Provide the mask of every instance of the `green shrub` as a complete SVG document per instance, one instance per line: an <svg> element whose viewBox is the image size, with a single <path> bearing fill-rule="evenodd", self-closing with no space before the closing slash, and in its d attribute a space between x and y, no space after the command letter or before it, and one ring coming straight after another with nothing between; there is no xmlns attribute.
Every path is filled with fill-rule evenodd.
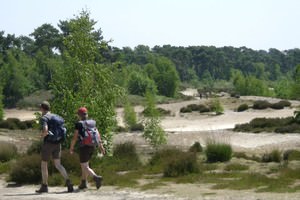
<svg viewBox="0 0 300 200"><path fill-rule="evenodd" d="M17 161L13 166L11 171L9 175L10 177L10 181L16 182L18 184L35 184L40 182L41 180L41 168L40 170L41 160L40 155L36 154L32 154L34 155L25 155L18 160Z"/></svg>
<svg viewBox="0 0 300 200"><path fill-rule="evenodd" d="M119 133L120 132L126 132L129 130L125 127L121 126L117 126L117 128L116 126L114 131Z"/></svg>
<svg viewBox="0 0 300 200"><path fill-rule="evenodd" d="M137 123L137 119L136 114L134 110L134 107L128 102L127 102L124 107L124 121L129 128L133 126Z"/></svg>
<svg viewBox="0 0 300 200"><path fill-rule="evenodd" d="M242 104L237 108L237 112L242 112L249 109L249 106L246 104Z"/></svg>
<svg viewBox="0 0 300 200"><path fill-rule="evenodd" d="M155 173L159 173L163 172L163 170L167 165L169 163L173 160L175 160L177 156L183 153L181 150L173 148L165 148L155 152L153 156L150 158L147 166L149 171Z"/></svg>
<svg viewBox="0 0 300 200"><path fill-rule="evenodd" d="M18 129L24 130L29 128L33 128L33 126L35 122L36 121L32 120L20 121L19 119L15 118L8 118L8 119L1 121L0 122L0 128L15 130Z"/></svg>
<svg viewBox="0 0 300 200"><path fill-rule="evenodd" d="M62 164L65 168L68 173L78 175L78 176L81 175L81 171L79 157L77 153L70 154L68 150L63 150L61 156L61 162Z"/></svg>
<svg viewBox="0 0 300 200"><path fill-rule="evenodd" d="M176 156L178 157L172 157L176 159L169 161L164 169L164 176L167 177L176 177L186 175L191 173L195 173L199 172L199 168L197 163L197 159L195 154L190 152L186 152L178 155Z"/></svg>
<svg viewBox="0 0 300 200"><path fill-rule="evenodd" d="M136 151L136 147L134 143L130 142L126 142L124 143L118 144L114 146L113 151L113 155L114 159L117 159L123 167L122 166L123 170L128 169L134 169L139 167L140 165L141 167L141 162L138 155Z"/></svg>
<svg viewBox="0 0 300 200"><path fill-rule="evenodd" d="M210 103L208 104L210 104L209 107L211 111L216 113L216 115L218 115L223 114L224 110L224 109L219 99L217 98L213 99L212 99Z"/></svg>
<svg viewBox="0 0 300 200"><path fill-rule="evenodd" d="M6 162L16 157L17 157L18 154L16 145L8 142L0 141L0 162Z"/></svg>
<svg viewBox="0 0 300 200"><path fill-rule="evenodd" d="M171 111L169 110L168 110L158 107L157 109L161 117L162 116L166 116L171 115Z"/></svg>
<svg viewBox="0 0 300 200"><path fill-rule="evenodd" d="M139 123L132 125L130 128L131 131L143 131L144 129L144 125L142 123Z"/></svg>
<svg viewBox="0 0 300 200"><path fill-rule="evenodd" d="M291 106L291 102L290 102L286 100L282 100L278 102L280 104L284 106L285 107L290 107Z"/></svg>
<svg viewBox="0 0 300 200"><path fill-rule="evenodd" d="M279 102L271 104L270 103L270 108L278 110L283 109L284 109L284 104L282 104Z"/></svg>
<svg viewBox="0 0 300 200"><path fill-rule="evenodd" d="M210 108L204 105L200 104L199 106L198 104L198 111L201 113L210 112L211 111Z"/></svg>
<svg viewBox="0 0 300 200"><path fill-rule="evenodd" d="M253 105L253 109L257 109L260 110L269 108L271 104L267 101L263 100L259 100L255 101Z"/></svg>
<svg viewBox="0 0 300 200"><path fill-rule="evenodd" d="M277 133L299 133L300 131L300 124L296 123L292 123L294 124L290 124L280 127L276 128L274 131Z"/></svg>
<svg viewBox="0 0 300 200"><path fill-rule="evenodd" d="M264 162L280 162L281 160L281 154L279 150L273 150L272 152L263 154L261 161Z"/></svg>
<svg viewBox="0 0 300 200"><path fill-rule="evenodd" d="M207 145L205 153L206 154L207 162L211 162L209 163L216 162L223 162L228 161L231 159L232 155L232 149L231 145L223 143L209 142Z"/></svg>
<svg viewBox="0 0 300 200"><path fill-rule="evenodd" d="M203 149L200 143L199 142L195 142L189 149L190 152L202 152L203 150Z"/></svg>
<svg viewBox="0 0 300 200"><path fill-rule="evenodd" d="M59 173L56 173L52 174L50 177L49 175L48 181L48 185L51 186L63 186L65 182L63 176Z"/></svg>
<svg viewBox="0 0 300 200"><path fill-rule="evenodd" d="M187 107L182 107L180 110L181 113L188 113L192 112L192 109Z"/></svg>
<svg viewBox="0 0 300 200"><path fill-rule="evenodd" d="M42 146L42 141L40 140L36 141L33 141L32 143L27 150L27 154L29 155L36 154L40 154Z"/></svg>
<svg viewBox="0 0 300 200"><path fill-rule="evenodd" d="M249 168L249 166L240 164L238 163L233 163L226 165L224 169L226 171L239 171L248 170Z"/></svg>

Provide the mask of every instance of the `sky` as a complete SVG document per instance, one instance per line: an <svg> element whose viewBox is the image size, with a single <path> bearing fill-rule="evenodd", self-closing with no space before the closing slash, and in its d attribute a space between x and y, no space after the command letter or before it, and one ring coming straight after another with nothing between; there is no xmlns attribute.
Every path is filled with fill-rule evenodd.
<svg viewBox="0 0 300 200"><path fill-rule="evenodd" d="M156 45L160 46L169 44L175 46L213 46L220 47L227 46L240 47L245 46L257 50L267 50L270 48L276 48L280 50L285 50L295 48L300 48L300 1L298 0L2 0L0 10L0 29L11 34L28 36L36 28L45 23L49 23L56 27L60 20L67 20L73 18L83 9L89 10L93 19L97 21L96 28L101 28L105 40L113 39L112 46L121 47L129 47L133 48L138 45L147 45L151 48Z"/></svg>

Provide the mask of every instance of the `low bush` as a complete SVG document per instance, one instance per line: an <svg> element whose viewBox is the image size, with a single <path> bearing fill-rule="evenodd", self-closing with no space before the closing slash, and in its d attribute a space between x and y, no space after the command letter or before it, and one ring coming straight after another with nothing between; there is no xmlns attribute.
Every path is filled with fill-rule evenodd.
<svg viewBox="0 0 300 200"><path fill-rule="evenodd" d="M279 103L285 107L290 107L291 106L291 102L290 102L286 100L282 100L277 103Z"/></svg>
<svg viewBox="0 0 300 200"><path fill-rule="evenodd" d="M197 158L195 154L193 153L187 152L179 154L174 160L169 161L164 169L164 173L163 173L165 177L176 177L186 175L191 173L195 173L199 172L199 166L198 168Z"/></svg>
<svg viewBox="0 0 300 200"><path fill-rule="evenodd" d="M143 131L144 129L144 125L142 123L139 123L135 124L130 127L130 131Z"/></svg>
<svg viewBox="0 0 300 200"><path fill-rule="evenodd" d="M200 143L199 142L195 142L189 149L190 152L202 152L203 150L203 149Z"/></svg>
<svg viewBox="0 0 300 200"><path fill-rule="evenodd" d="M300 124L296 123L294 123L292 124L284 125L284 126L276 128L274 131L277 133L300 133Z"/></svg>
<svg viewBox="0 0 300 200"><path fill-rule="evenodd" d="M271 104L267 101L263 100L259 100L255 101L253 105L253 109L257 109L260 110L269 108Z"/></svg>
<svg viewBox="0 0 300 200"><path fill-rule="evenodd" d="M207 162L213 163L214 162L223 162L228 161L231 159L232 155L232 149L231 145L223 143L209 142L206 147L206 151L205 152L207 160Z"/></svg>
<svg viewBox="0 0 300 200"><path fill-rule="evenodd" d="M114 131L118 133L122 132L126 132L129 130L125 127L121 126L116 126L114 130Z"/></svg>
<svg viewBox="0 0 300 200"><path fill-rule="evenodd" d="M278 150L273 150L272 152L263 154L261 161L264 162L280 162L281 160L281 152Z"/></svg>
<svg viewBox="0 0 300 200"><path fill-rule="evenodd" d="M40 140L36 141L33 141L32 143L27 150L27 154L29 155L36 154L40 154L42 146L42 141Z"/></svg>
<svg viewBox="0 0 300 200"><path fill-rule="evenodd" d="M195 104L191 104L187 105L187 108L189 108L193 111L199 111L199 105Z"/></svg>
<svg viewBox="0 0 300 200"><path fill-rule="evenodd" d="M70 154L68 150L63 150L61 156L61 162L62 164L65 168L68 173L80 176L81 174L81 169L79 163L80 163L78 154L76 153Z"/></svg>
<svg viewBox="0 0 300 200"><path fill-rule="evenodd" d="M192 112L192 109L191 109L187 107L182 107L180 110L181 113L188 113Z"/></svg>
<svg viewBox="0 0 300 200"><path fill-rule="evenodd" d="M0 141L0 162L6 162L17 157L18 153L16 145L8 142Z"/></svg>
<svg viewBox="0 0 300 200"><path fill-rule="evenodd" d="M40 166L41 160L40 155L36 154L31 154L33 155L25 155L18 160L17 161L13 166L11 171L9 175L10 179L10 181L16 182L18 184L36 184L40 182L41 180L41 171Z"/></svg>
<svg viewBox="0 0 300 200"><path fill-rule="evenodd" d="M284 107L284 104L282 104L279 102L271 104L270 103L270 108L278 110L283 109L284 109L285 105Z"/></svg>
<svg viewBox="0 0 300 200"><path fill-rule="evenodd" d="M201 113L210 112L211 111L210 108L204 105L200 104L198 107L198 111Z"/></svg>
<svg viewBox="0 0 300 200"><path fill-rule="evenodd" d="M20 121L19 119L15 118L7 118L6 120L0 121L0 128L15 130L18 129L24 130L29 128L33 128L33 126L35 122L36 121L32 120Z"/></svg>
<svg viewBox="0 0 300 200"><path fill-rule="evenodd" d="M126 143L117 144L113 149L113 155L114 159L118 160L123 167L120 168L123 168L125 171L125 167L126 169L130 169L139 168L137 167L141 166L141 162L137 153L134 143L130 142L124 142Z"/></svg>
<svg viewBox="0 0 300 200"><path fill-rule="evenodd" d="M242 104L237 108L237 112L242 112L249 109L249 106L246 104Z"/></svg>
<svg viewBox="0 0 300 200"><path fill-rule="evenodd" d="M171 115L171 112L172 111L168 110L158 107L157 109L161 116L167 116Z"/></svg>

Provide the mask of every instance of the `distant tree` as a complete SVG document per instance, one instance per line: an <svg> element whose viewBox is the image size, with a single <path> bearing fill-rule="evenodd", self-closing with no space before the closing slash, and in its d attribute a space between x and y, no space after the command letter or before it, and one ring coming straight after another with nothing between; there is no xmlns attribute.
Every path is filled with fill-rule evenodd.
<svg viewBox="0 0 300 200"><path fill-rule="evenodd" d="M134 108L127 99L124 106L124 122L125 122L127 127L130 128L137 124L137 119L136 114L134 110Z"/></svg>
<svg viewBox="0 0 300 200"><path fill-rule="evenodd" d="M128 90L130 94L139 95L144 96L147 90L149 90L153 92L154 94L157 91L156 86L153 80L152 80L142 73L140 72L133 71L129 76L128 81Z"/></svg>
<svg viewBox="0 0 300 200"><path fill-rule="evenodd" d="M300 99L300 64L298 64L295 69L294 76L293 74L294 83L292 87L291 93L291 97L295 99Z"/></svg>

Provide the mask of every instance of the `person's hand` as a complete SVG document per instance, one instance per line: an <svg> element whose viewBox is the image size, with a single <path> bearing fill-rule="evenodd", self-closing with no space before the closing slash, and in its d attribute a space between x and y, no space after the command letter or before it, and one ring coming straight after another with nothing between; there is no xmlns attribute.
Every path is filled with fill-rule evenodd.
<svg viewBox="0 0 300 200"><path fill-rule="evenodd" d="M100 150L103 155L105 155L106 152L105 149L101 143L99 146L99 148Z"/></svg>
<svg viewBox="0 0 300 200"><path fill-rule="evenodd" d="M72 154L74 153L74 149L72 148L71 147L69 151L71 155Z"/></svg>

